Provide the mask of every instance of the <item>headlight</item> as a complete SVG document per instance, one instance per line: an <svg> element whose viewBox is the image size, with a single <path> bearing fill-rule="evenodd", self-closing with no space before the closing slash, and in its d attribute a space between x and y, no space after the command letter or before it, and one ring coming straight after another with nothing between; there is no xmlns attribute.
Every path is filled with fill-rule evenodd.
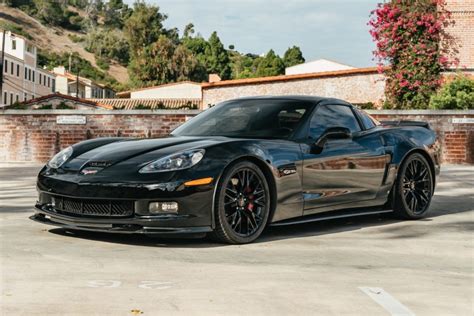
<svg viewBox="0 0 474 316"><path fill-rule="evenodd" d="M205 151L203 148L198 150L192 150L179 153L167 156L154 161L148 164L139 170L140 173L147 173L164 172L180 170L186 169L191 167L195 165L201 161L204 156Z"/></svg>
<svg viewBox="0 0 474 316"><path fill-rule="evenodd" d="M73 151L72 147L67 147L55 155L48 163L48 165L49 167L57 169L58 168L66 162L71 156L73 152Z"/></svg>

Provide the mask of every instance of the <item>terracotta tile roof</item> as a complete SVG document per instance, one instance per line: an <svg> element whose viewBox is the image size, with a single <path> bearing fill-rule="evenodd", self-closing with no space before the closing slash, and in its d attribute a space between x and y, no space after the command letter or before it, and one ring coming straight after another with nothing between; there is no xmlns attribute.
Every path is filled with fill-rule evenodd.
<svg viewBox="0 0 474 316"><path fill-rule="evenodd" d="M56 98L72 101L86 105L89 105L95 107L99 107L108 109L112 109L112 107L105 104L100 104L90 99L86 99L74 97L75 96L66 95L59 93L54 93L52 94L51 94L32 99L26 101L21 103L26 105L33 104L46 101L52 99L58 99Z"/></svg>
<svg viewBox="0 0 474 316"><path fill-rule="evenodd" d="M107 106L114 109L120 109L129 110L134 109L140 106L146 107L152 109L177 109L185 107L189 104L197 107L198 109L202 107L202 99L130 99L116 98L114 99L89 99L89 100L97 103L98 105Z"/></svg>
<svg viewBox="0 0 474 316"><path fill-rule="evenodd" d="M207 89L215 87L232 86L241 85L260 84L276 82L282 82L295 80L310 79L330 77L345 76L364 74L378 74L378 67L369 67L367 68L360 68L344 70L337 71L323 72L311 73L307 74L287 75L243 79L231 80L209 83L203 83L202 86L203 89Z"/></svg>
<svg viewBox="0 0 474 316"><path fill-rule="evenodd" d="M201 83L190 81L182 81L178 82L175 82L159 85L141 88L120 92L117 93L117 97L118 95L119 97L128 95L132 92L144 91L147 90L164 87L170 86L183 84L187 84L202 85Z"/></svg>

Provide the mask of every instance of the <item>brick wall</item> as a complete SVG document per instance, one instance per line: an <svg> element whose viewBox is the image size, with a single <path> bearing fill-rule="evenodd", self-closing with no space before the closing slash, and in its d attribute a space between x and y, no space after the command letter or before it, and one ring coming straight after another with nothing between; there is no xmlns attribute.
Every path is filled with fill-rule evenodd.
<svg viewBox="0 0 474 316"><path fill-rule="evenodd" d="M452 12L452 18L456 21L455 25L448 28L448 32L455 37L460 46L459 52L460 66L465 67L471 70L474 70L474 0L447 0L447 9Z"/></svg>
<svg viewBox="0 0 474 316"><path fill-rule="evenodd" d="M381 121L386 120L406 120L425 121L430 123L431 128L435 130L441 143L442 151L442 161L445 163L467 163L474 164L474 123L460 123L455 121L461 119L467 119L474 120L474 110L466 111L431 111L427 110L415 111L400 111L367 111L377 119Z"/></svg>
<svg viewBox="0 0 474 316"><path fill-rule="evenodd" d="M40 161L45 162L59 150L77 142L91 138L116 136L137 137L163 137L176 127L199 112L190 110L182 111L116 111L98 110L94 111L70 110L45 111L41 110L7 110L0 113L0 161ZM452 119L474 119L474 111L368 111L376 118L380 120L395 120L399 119L428 121L437 133L442 145L443 161L449 163L474 163L474 123L454 123ZM86 125L62 125L56 123L57 116L72 115L86 116L87 121Z"/></svg>
<svg viewBox="0 0 474 316"><path fill-rule="evenodd" d="M132 115L130 111L107 111L57 110L53 111L43 110L8 110L0 113L0 161L46 161L59 150L73 144L90 138L119 136L128 137L161 137L166 135L189 117L196 115L197 111L139 111L133 111ZM56 123L57 117L66 114L85 116L87 121L86 125L62 125Z"/></svg>

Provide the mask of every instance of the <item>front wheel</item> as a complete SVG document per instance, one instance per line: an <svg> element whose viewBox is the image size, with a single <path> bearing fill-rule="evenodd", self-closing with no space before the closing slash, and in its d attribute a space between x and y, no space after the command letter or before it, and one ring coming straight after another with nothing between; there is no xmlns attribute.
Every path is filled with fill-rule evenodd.
<svg viewBox="0 0 474 316"><path fill-rule="evenodd" d="M415 153L408 157L402 165L399 174L395 189L394 203L393 203L395 214L406 219L418 219L423 217L426 213L431 202L434 186L434 177L428 162L421 154Z"/></svg>
<svg viewBox="0 0 474 316"><path fill-rule="evenodd" d="M252 242L260 236L267 223L270 211L270 193L268 183L264 175L258 166L248 161L244 161L236 164L229 168L224 174L219 182L216 197L216 228L211 236L219 241L232 244L243 244Z"/></svg>

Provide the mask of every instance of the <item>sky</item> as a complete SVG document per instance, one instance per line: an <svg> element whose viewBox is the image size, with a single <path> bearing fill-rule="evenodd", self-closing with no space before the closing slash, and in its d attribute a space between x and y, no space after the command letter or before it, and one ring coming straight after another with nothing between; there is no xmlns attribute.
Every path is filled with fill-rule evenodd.
<svg viewBox="0 0 474 316"><path fill-rule="evenodd" d="M374 45L369 35L367 23L370 13L381 0L146 0L147 3L159 6L162 13L166 13L169 17L165 23L166 28L176 27L182 32L186 24L193 22L196 32L207 38L215 30L226 47L233 44L237 51L244 53L264 54L273 48L281 57L288 47L295 45L300 47L307 61L323 58L358 67L375 66L372 55ZM133 4L134 0L127 0L126 3Z"/></svg>

